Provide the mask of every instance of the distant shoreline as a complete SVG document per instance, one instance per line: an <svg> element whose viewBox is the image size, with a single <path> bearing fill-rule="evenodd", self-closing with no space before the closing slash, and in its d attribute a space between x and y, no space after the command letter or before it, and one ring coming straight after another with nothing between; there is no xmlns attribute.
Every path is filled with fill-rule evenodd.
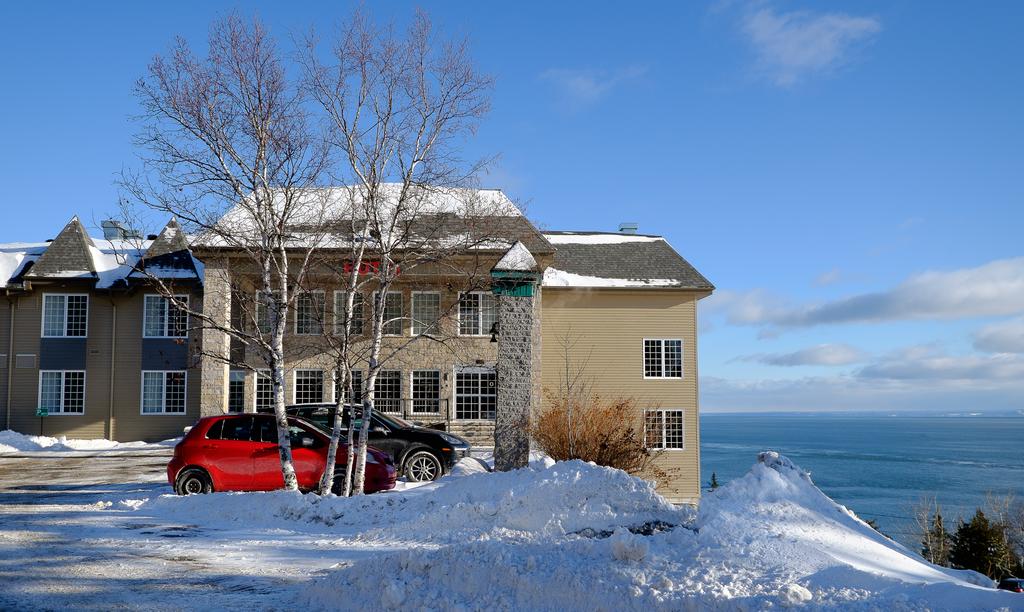
<svg viewBox="0 0 1024 612"><path fill-rule="evenodd" d="M1024 410L977 412L948 412L942 413L915 411L903 411L895 412L862 410L862 411L722 411L709 411L701 410L701 417L740 416L804 417L862 417L866 416L879 418L883 417L896 418L1024 418Z"/></svg>

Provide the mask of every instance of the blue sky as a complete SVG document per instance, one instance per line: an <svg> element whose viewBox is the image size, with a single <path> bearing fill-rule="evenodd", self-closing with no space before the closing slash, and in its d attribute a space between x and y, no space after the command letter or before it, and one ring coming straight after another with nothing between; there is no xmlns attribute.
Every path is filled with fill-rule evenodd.
<svg viewBox="0 0 1024 612"><path fill-rule="evenodd" d="M952 412L1024 408L1024 262L1020 234L1024 224L1024 45L1019 36L1024 4L987 1L982 8L935 2L850 2L804 3L778 1L648 4L598 3L437 3L424 6L443 32L470 36L480 67L497 77L493 111L470 146L473 154L501 154L500 163L484 181L525 203L530 217L544 228L614 230L621 220L637 221L642 232L662 234L720 289L702 304L700 345L703 410L923 409ZM134 164L131 86L152 57L180 35L202 47L209 21L237 7L232 3L4 3L0 10L0 129L4 144L0 173L5 189L0 242L50 238L73 213L92 223L116 207L115 173ZM313 25L325 33L348 13L347 3L267 3L240 5L243 14L259 13L282 43ZM415 5L396 2L369 5L376 19L406 21Z"/></svg>

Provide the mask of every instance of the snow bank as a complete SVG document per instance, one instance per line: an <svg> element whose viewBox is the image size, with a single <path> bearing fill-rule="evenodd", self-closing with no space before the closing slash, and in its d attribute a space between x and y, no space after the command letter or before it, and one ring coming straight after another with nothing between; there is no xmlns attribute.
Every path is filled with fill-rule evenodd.
<svg viewBox="0 0 1024 612"><path fill-rule="evenodd" d="M420 543L447 544L485 537L552 538L575 532L613 530L620 525L637 525L655 521L676 522L682 519L679 510L655 493L653 484L616 470L576 461L557 463L549 467L492 473L483 471L475 460L465 459L462 473L467 474L406 490L353 498L323 497L284 491L180 497L170 495L139 501L125 501L121 504L151 515L175 520L245 524L304 530L324 530L353 535L361 543L405 540L413 533Z"/></svg>
<svg viewBox="0 0 1024 612"><path fill-rule="evenodd" d="M463 490L437 488L437 497L476 495L477 508L494 508L495 514L466 512L467 519L496 525L526 518L522 511L529 509L528 529L513 536L498 530L477 530L477 538L463 530L450 513L438 524L420 523L417 528L459 531L448 546L409 546L406 550L359 558L316 579L299 593L297 604L311 609L362 608L408 609L663 610L698 609L756 610L783 607L820 609L905 610L1024 609L1024 598L973 585L956 572L935 567L880 535L816 488L807 474L782 456L767 452L748 475L719 489L704 501L695 522L635 533L638 518L673 515L662 501L627 476L614 477L598 468L564 464L531 473L532 484L541 488L534 497L559 502L504 506L504 487L526 477L517 473L462 478ZM573 532L562 520L562 529L550 529L550 512L596 517L585 509L607 505L602 532ZM557 494L545 483L548 478L559 485ZM620 495L625 491L638 497L632 503ZM573 499L563 493L570 481Z"/></svg>
<svg viewBox="0 0 1024 612"><path fill-rule="evenodd" d="M698 512L677 508L656 494L651 484L622 472L577 461L554 463L540 456L529 468L510 472L489 472L485 458L464 459L449 477L416 488L356 498L324 498L292 492L228 494L124 500L102 511L129 515L132 523L186 524L196 532L216 534L239 545L253 564L274 564L282 546L301 547L307 567L287 566L312 578L297 583L289 606L303 609L600 610L756 610L786 608L861 610L1024 610L1024 597L990 588L992 582L976 574L936 567L881 535L818 490L807 473L781 455L762 453L750 472L705 497ZM208 549L210 540L194 540Z"/></svg>
<svg viewBox="0 0 1024 612"><path fill-rule="evenodd" d="M46 451L106 451L162 449L176 445L180 438L173 439L157 443L135 442L119 442L103 439L69 439L64 436L55 437L25 435L11 430L2 430L0 434L0 454Z"/></svg>

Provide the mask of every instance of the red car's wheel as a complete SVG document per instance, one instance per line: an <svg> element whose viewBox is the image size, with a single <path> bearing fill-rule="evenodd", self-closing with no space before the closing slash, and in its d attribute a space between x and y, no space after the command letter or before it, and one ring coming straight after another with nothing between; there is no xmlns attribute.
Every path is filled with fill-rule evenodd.
<svg viewBox="0 0 1024 612"><path fill-rule="evenodd" d="M212 493L213 489L212 482L209 476L204 470L197 468L189 468L181 472L176 480L175 487L175 492L180 495L186 495Z"/></svg>

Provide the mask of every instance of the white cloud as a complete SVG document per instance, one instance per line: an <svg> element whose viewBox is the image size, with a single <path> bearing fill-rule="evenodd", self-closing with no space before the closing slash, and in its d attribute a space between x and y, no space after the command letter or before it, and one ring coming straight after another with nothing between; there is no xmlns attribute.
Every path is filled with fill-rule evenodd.
<svg viewBox="0 0 1024 612"><path fill-rule="evenodd" d="M545 81L550 83L555 87L563 101L573 106L582 106L591 104L601 99L614 89L622 84L641 77L647 73L647 66L635 65L615 70L587 70L552 68L541 73L540 78Z"/></svg>
<svg viewBox="0 0 1024 612"><path fill-rule="evenodd" d="M993 355L949 355L932 345L910 346L886 355L875 362L846 374L814 377L740 380L711 377L701 377L701 405L711 411L755 411L920 410L936 412L972 412L1020 410L1024 407L1024 355L1005 354Z"/></svg>
<svg viewBox="0 0 1024 612"><path fill-rule="evenodd" d="M988 325L977 331L974 335L974 347L978 350L994 353L1024 353L1024 317L1013 319Z"/></svg>
<svg viewBox="0 0 1024 612"><path fill-rule="evenodd" d="M817 286L827 286L839 282L842 277L841 271L838 268L834 268L821 274L815 279L814 284Z"/></svg>
<svg viewBox="0 0 1024 612"><path fill-rule="evenodd" d="M729 323L741 325L770 325L780 327L804 327L827 324L908 320L944 320L986 316L1007 316L1024 312L1024 257L992 261L980 266L949 271L931 271L911 276L890 290L856 295L816 305L794 306L760 289L747 292L725 292L711 305L710 314L723 313Z"/></svg>
<svg viewBox="0 0 1024 612"><path fill-rule="evenodd" d="M904 381L913 380L951 382L958 381L966 381L972 384L982 384L997 381L1024 381L1024 358L1012 354L951 356L942 354L928 354L915 359L888 358L860 369L856 374L859 378Z"/></svg>
<svg viewBox="0 0 1024 612"><path fill-rule="evenodd" d="M769 365L784 366L796 366L813 365L836 366L848 365L864 361L866 357L865 353L854 347L844 344L821 344L787 353L761 353L743 356L737 359L744 361L753 361Z"/></svg>
<svg viewBox="0 0 1024 612"><path fill-rule="evenodd" d="M759 65L778 86L791 86L810 74L828 72L843 64L854 44L868 40L880 31L881 25L877 18L854 16L841 13L814 13L806 11L798 11L779 13L769 7L750 11L742 19L742 28L757 52Z"/></svg>

